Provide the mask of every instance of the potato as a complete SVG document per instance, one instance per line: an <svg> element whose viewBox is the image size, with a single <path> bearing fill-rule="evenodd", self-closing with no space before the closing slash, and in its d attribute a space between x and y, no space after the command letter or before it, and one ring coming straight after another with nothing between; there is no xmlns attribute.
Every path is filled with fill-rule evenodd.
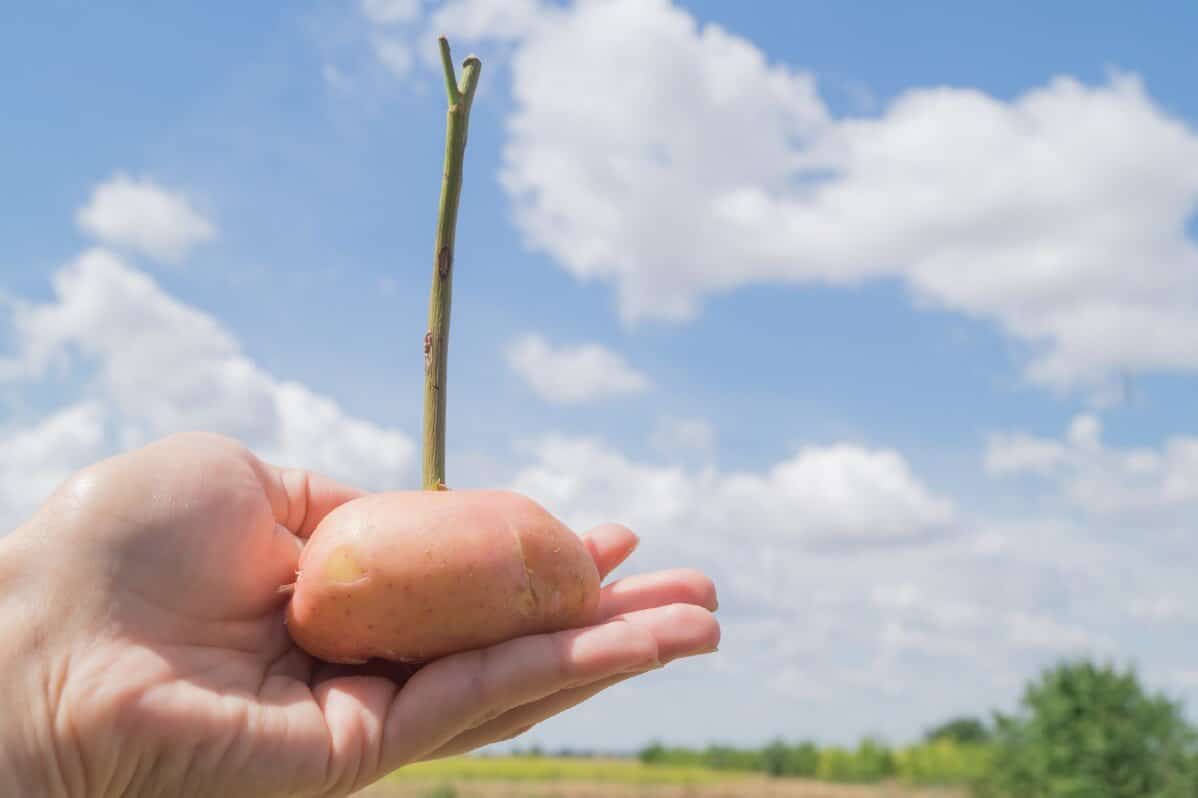
<svg viewBox="0 0 1198 798"><path fill-rule="evenodd" d="M579 537L537 504L517 494L495 491L416 491L368 495L338 507L321 521L304 547L294 591L287 612L288 630L297 644L312 655L331 662L360 663L372 658L416 663L526 635L582 626L593 620L599 598L599 576L594 561Z"/></svg>

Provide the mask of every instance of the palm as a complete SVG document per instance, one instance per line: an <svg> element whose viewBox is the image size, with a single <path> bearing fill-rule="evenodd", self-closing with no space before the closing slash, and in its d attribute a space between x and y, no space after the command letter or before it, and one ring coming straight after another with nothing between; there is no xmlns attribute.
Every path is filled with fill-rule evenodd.
<svg viewBox="0 0 1198 798"><path fill-rule="evenodd" d="M713 646L719 631L705 609L681 604L715 606L709 581L691 572L671 572L626 580L606 589L599 615L630 621L509 642L488 650L445 658L420 670L332 668L309 657L292 644L282 620L286 597L279 588L293 580L301 541L327 512L358 493L307 475L275 469L222 438L185 435L106 463L75 482L69 492L87 522L71 526L93 553L86 572L70 575L91 643L73 663L64 699L97 724L115 717L120 734L89 743L95 771L121 759L122 737L150 733L158 739L157 768L136 785L145 792L177 791L179 774L186 793L258 796L346 794L407 761L459 752L509 736L655 663ZM627 532L609 529L588 541L604 574L628 554L636 540Z"/></svg>

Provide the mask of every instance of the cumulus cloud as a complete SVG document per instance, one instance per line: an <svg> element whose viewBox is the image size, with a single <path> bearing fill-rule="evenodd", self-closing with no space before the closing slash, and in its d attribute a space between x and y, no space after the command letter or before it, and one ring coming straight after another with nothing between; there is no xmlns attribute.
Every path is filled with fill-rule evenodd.
<svg viewBox="0 0 1198 798"><path fill-rule="evenodd" d="M369 488L400 487L410 476L414 445L404 433L347 415L331 398L320 395L297 383L278 379L245 355L232 335L215 318L170 296L151 278L104 249L89 250L53 275L54 299L44 303L17 303L11 321L17 351L0 363L0 376L11 381L36 382L59 374L92 375L89 392L97 399L50 419L12 444L13 458L49 460L42 473L57 475L80 464L81 455L93 456L100 448L133 446L175 431L201 429L232 435L275 462L305 466ZM78 445L48 446L40 455L25 450L44 435L45 441L76 440ZM29 491L42 495L48 476Z"/></svg>
<svg viewBox="0 0 1198 798"><path fill-rule="evenodd" d="M693 470L635 462L595 439L552 436L530 445L538 461L518 473L514 486L572 518L593 524L610 517L693 538L697 529L711 530L711 535L734 534L760 540L779 540L817 546L850 546L887 544L917 540L950 531L956 512L951 502L927 489L898 453L846 444L803 447L793 456L760 473L722 473L713 469Z"/></svg>
<svg viewBox="0 0 1198 798"><path fill-rule="evenodd" d="M211 222L195 210L184 196L161 186L147 178L136 180L118 172L113 178L95 187L88 203L78 211L76 219L81 228L112 246L128 248L164 262L177 263L183 260L193 248L214 238L217 230Z"/></svg>
<svg viewBox="0 0 1198 798"><path fill-rule="evenodd" d="M74 471L100 458L105 451L106 417L103 403L96 401L83 401L46 417L32 426L0 428L0 536L26 519L52 490Z"/></svg>
<svg viewBox="0 0 1198 798"><path fill-rule="evenodd" d="M403 76L411 70L413 60L411 48L405 42L393 37L379 37L374 40L374 51L378 59L389 71L398 76Z"/></svg>
<svg viewBox="0 0 1198 798"><path fill-rule="evenodd" d="M758 47L663 0L578 0L566 6L525 2L506 12L483 0L447 3L434 18L466 40L516 42L511 54L513 100L501 174L526 241L580 278L612 283L623 318L687 320L699 312L704 298L750 284L901 280L915 300L989 321L1026 348L1028 379L1057 390L1083 387L1101 396L1119 372L1198 370L1198 250L1185 229L1198 195L1198 135L1155 103L1137 77L1116 72L1095 86L1061 75L1006 101L966 87L915 88L895 97L877 116L833 118L809 72L769 60Z"/></svg>
<svg viewBox="0 0 1198 798"><path fill-rule="evenodd" d="M716 438L716 431L710 422L700 418L683 418L667 416L658 419L651 435L651 442L655 449L668 457L684 457L691 455L709 459L714 453Z"/></svg>
<svg viewBox="0 0 1198 798"><path fill-rule="evenodd" d="M887 450L847 444L801 448L784 460L747 473L634 459L597 439L558 435L529 443L512 486L540 501L579 530L608 520L626 523L642 536L636 568L696 565L712 575L719 586L725 634L721 658L726 678L758 681L813 713L826 704L832 714L818 717L819 728L859 734L863 727L903 736L913 732L899 716L931 722L956 711L1009 703L1022 679L1057 657L1087 654L1101 657L1135 649L1156 665L1170 658L1148 653L1146 634L1182 644L1195 627L1175 606L1198 602L1187 561L1174 561L1124 540L1096 538L1093 528L1062 519L1007 520L972 517L917 477L904 458ZM876 705L884 699L894 718L877 727ZM1145 614L1159 619L1148 633L1143 625Z"/></svg>
<svg viewBox="0 0 1198 798"><path fill-rule="evenodd" d="M360 5L363 15L371 22L382 25L408 21L418 16L421 9L421 0L362 0Z"/></svg>
<svg viewBox="0 0 1198 798"><path fill-rule="evenodd" d="M1100 419L1091 413L1075 417L1060 440L1039 437L1020 432L997 433L989 436L985 456L986 467L994 474L1033 473L1046 480L1080 509L1098 515L1137 513L1159 516L1170 511L1192 511L1198 508L1198 437L1183 435L1171 436L1158 447L1112 448L1103 443Z"/></svg>
<svg viewBox="0 0 1198 798"><path fill-rule="evenodd" d="M687 320L699 313L705 298L751 284L851 284L877 279L899 280L916 302L986 320L1023 346L1026 378L1054 390L1086 389L1095 397L1109 397L1112 380L1125 372L1198 370L1198 248L1186 229L1198 196L1198 135L1155 103L1137 76L1115 72L1097 85L1058 75L1008 101L965 87L911 88L872 116L834 118L811 73L770 59L755 44L714 24L702 24L668 0L580 0L564 5L532 1L453 0L428 13L420 40L448 31L456 42L504 45L490 60L510 61L512 98L501 175L526 242L581 279L611 283L624 320Z"/></svg>
<svg viewBox="0 0 1198 798"><path fill-rule="evenodd" d="M431 14L430 29L438 31L454 39L478 40L482 39L503 40L519 39L526 35L550 11L538 0L451 0L438 8Z"/></svg>
<svg viewBox="0 0 1198 798"><path fill-rule="evenodd" d="M510 342L505 353L510 368L523 379L536 394L546 401L565 404L575 404L641 393L649 389L651 383L646 375L630 366L623 357L601 345L593 343L571 346L553 346L540 335L528 334Z"/></svg>
<svg viewBox="0 0 1198 798"><path fill-rule="evenodd" d="M1027 473L1051 473L1065 460L1067 452L1063 444L1054 440L1048 440L1022 432L1008 432L990 434L985 452L984 465L987 472L996 475Z"/></svg>

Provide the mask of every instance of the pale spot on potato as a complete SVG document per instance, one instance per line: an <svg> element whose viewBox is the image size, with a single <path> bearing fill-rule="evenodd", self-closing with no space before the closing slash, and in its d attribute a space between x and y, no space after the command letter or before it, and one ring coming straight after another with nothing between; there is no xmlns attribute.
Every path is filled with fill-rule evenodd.
<svg viewBox="0 0 1198 798"><path fill-rule="evenodd" d="M328 581L335 584L346 584L358 581L365 576L365 571L358 563L349 546L343 546L333 551L326 561L325 568L325 574Z"/></svg>

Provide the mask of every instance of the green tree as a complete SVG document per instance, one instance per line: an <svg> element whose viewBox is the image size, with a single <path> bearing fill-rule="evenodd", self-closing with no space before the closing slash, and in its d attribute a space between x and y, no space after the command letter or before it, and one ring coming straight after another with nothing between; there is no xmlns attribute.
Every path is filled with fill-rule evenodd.
<svg viewBox="0 0 1198 798"><path fill-rule="evenodd" d="M992 746L984 743L965 743L956 741L950 736L940 736L933 740L906 747L896 752L896 769L898 777L905 782L916 784L962 785L975 783L986 773Z"/></svg>
<svg viewBox="0 0 1198 798"><path fill-rule="evenodd" d="M785 776L792 777L815 777L818 768L819 750L813 742L804 742L792 747L778 738L761 751L760 760L766 772L773 777Z"/></svg>
<svg viewBox="0 0 1198 798"><path fill-rule="evenodd" d="M645 764L659 764L664 761L666 754L666 749L660 742L654 741L639 752L638 757L641 762Z"/></svg>
<svg viewBox="0 0 1198 798"><path fill-rule="evenodd" d="M1198 793L1198 777L1195 766L1195 733L1183 719L1179 706L1162 696L1146 694L1133 670L1122 672L1111 666L1082 661L1062 664L1047 671L1026 688L1018 713L1010 716L996 715L995 746L987 774L978 788L979 795L1030 798L1190 798Z"/></svg>
<svg viewBox="0 0 1198 798"><path fill-rule="evenodd" d="M896 774L896 763L893 751L885 742L875 738L867 737L860 742L855 753L858 768L863 780L874 781L890 777Z"/></svg>
<svg viewBox="0 0 1198 798"><path fill-rule="evenodd" d="M766 773L774 778L787 775L787 762L790 749L781 739L772 742L762 750L762 758Z"/></svg>
<svg viewBox="0 0 1198 798"><path fill-rule="evenodd" d="M933 728L925 733L925 741L930 743L942 739L948 739L958 743L971 744L983 743L989 740L990 732L983 720L973 717L959 717L948 721Z"/></svg>
<svg viewBox="0 0 1198 798"><path fill-rule="evenodd" d="M809 741L805 741L789 750L787 760L787 775L809 778L815 777L818 768L819 758L819 750L815 743Z"/></svg>
<svg viewBox="0 0 1198 798"><path fill-rule="evenodd" d="M854 749L831 747L820 750L816 776L821 779L832 781L869 783L879 781L893 776L896 772L896 760L893 752L885 743L873 738L866 738Z"/></svg>
<svg viewBox="0 0 1198 798"><path fill-rule="evenodd" d="M713 770L729 770L746 771L763 770L762 752L751 749L738 749L733 747L720 745L711 745L703 752L702 763Z"/></svg>

